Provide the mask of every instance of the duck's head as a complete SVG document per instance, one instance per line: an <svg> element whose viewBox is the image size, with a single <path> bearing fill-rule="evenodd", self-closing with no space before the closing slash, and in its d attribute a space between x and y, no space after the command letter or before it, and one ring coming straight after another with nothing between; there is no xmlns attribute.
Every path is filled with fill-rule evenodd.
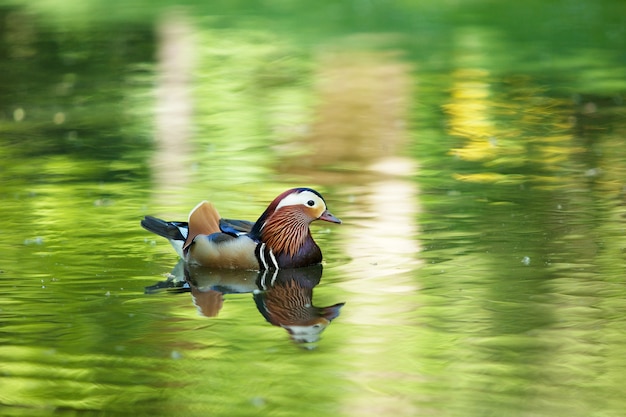
<svg viewBox="0 0 626 417"><path fill-rule="evenodd" d="M325 201L319 192L309 188L296 188L286 191L273 200L268 209L274 208L274 213L287 212L294 216L304 219L309 223L316 220L321 220L336 223L342 222L328 211Z"/></svg>
<svg viewBox="0 0 626 417"><path fill-rule="evenodd" d="M293 188L282 193L271 202L265 211L259 218L255 224L252 233L260 235L264 228L270 223L280 225L283 227L298 226L307 226L312 222L316 220L321 220L339 224L341 221L328 211L325 200L319 192L309 188Z"/></svg>

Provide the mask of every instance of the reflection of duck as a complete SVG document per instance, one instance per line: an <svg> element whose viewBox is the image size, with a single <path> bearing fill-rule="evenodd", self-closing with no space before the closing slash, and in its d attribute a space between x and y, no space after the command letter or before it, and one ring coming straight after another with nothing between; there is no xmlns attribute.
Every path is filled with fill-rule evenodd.
<svg viewBox="0 0 626 417"><path fill-rule="evenodd" d="M187 264L184 270L185 278L189 286L194 304L198 309L199 314L208 317L216 317L223 306L223 294L249 293L257 290L256 280L259 273L258 271L246 271L227 269L211 269Z"/></svg>
<svg viewBox="0 0 626 417"><path fill-rule="evenodd" d="M148 230L166 238L170 241L181 257L189 263L215 268L228 268L258 270L301 267L321 263L323 253L312 238L309 228L310 223L316 220L322 220L335 223L342 223L328 211L324 199L317 191L307 188L295 188L286 191L274 199L255 223L238 220L221 219L216 209L210 203L203 201L191 211L188 222L168 222L148 215L141 221L141 225Z"/></svg>
<svg viewBox="0 0 626 417"><path fill-rule="evenodd" d="M294 341L300 343L314 342L319 340L320 335L333 319L339 316L341 307L346 303L340 303L325 307L316 307L312 303L313 288L319 283L322 273L322 265L315 265L307 268L283 269L275 271L264 271L259 276L258 286L264 291L255 292L254 297L257 307L266 320L272 324L286 329Z"/></svg>
<svg viewBox="0 0 626 417"><path fill-rule="evenodd" d="M172 271L167 281L146 288L146 293L165 288L181 291L190 291L195 305L201 315L208 317L216 317L224 304L224 294L245 293L254 293L253 298L260 313L273 325L284 328L295 342L301 343L317 341L325 328L340 314L340 310L344 303L340 303L326 307L317 307L312 304L313 288L321 281L322 265L316 265L304 268L256 271L247 271L223 269L217 270L186 264L181 261Z"/></svg>

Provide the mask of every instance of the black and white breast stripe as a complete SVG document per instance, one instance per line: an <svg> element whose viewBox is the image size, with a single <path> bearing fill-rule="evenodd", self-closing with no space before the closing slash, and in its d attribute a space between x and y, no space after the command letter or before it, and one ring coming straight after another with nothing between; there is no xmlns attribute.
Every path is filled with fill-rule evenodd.
<svg viewBox="0 0 626 417"><path fill-rule="evenodd" d="M255 254L259 263L259 265L262 270L273 269L279 270L279 266L276 258L271 248L267 247L266 243L260 242L257 246L255 250Z"/></svg>

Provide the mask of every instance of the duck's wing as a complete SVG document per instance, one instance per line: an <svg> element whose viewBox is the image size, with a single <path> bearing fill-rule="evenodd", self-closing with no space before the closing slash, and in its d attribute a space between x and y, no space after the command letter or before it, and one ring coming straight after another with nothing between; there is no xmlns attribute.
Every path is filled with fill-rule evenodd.
<svg viewBox="0 0 626 417"><path fill-rule="evenodd" d="M220 218L219 214L213 205L207 201L202 201L189 213L188 226L189 232L187 237L183 246L183 250L186 250L191 244L196 236L201 235L209 235L220 232L219 222Z"/></svg>
<svg viewBox="0 0 626 417"><path fill-rule="evenodd" d="M219 219L219 227L222 232L231 235L235 237L245 234L249 233L254 225L254 222L244 220L226 219Z"/></svg>

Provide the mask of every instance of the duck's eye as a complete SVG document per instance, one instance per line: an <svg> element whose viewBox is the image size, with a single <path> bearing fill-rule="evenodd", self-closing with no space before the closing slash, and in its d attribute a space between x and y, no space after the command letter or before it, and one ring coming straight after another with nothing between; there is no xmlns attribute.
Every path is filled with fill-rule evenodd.
<svg viewBox="0 0 626 417"><path fill-rule="evenodd" d="M316 203L312 200L308 200L306 204L310 207L313 207L315 204Z"/></svg>

